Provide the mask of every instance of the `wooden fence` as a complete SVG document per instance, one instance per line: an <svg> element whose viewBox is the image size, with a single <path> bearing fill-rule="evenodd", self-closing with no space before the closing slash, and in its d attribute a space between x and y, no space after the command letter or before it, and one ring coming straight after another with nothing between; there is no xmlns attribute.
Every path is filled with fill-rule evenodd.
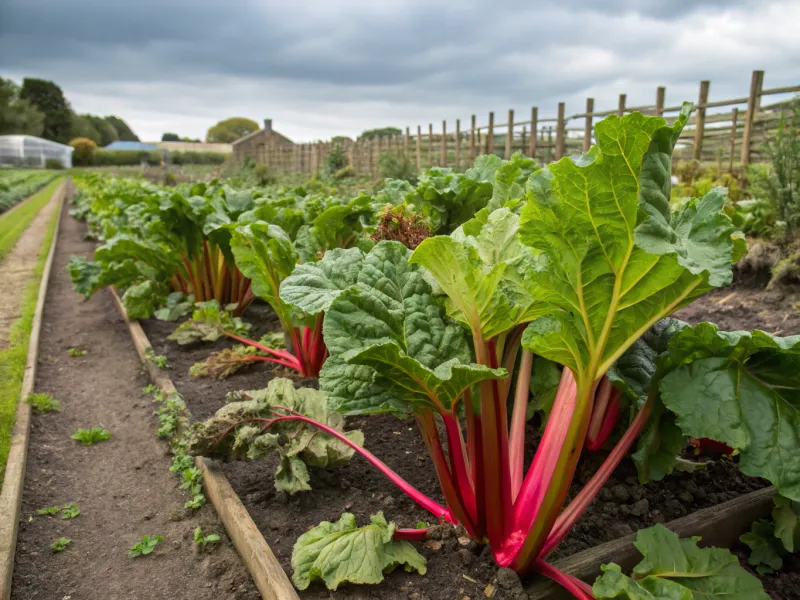
<svg viewBox="0 0 800 600"><path fill-rule="evenodd" d="M452 130L444 120L439 132L429 123L426 132L418 125L415 132L407 126L403 135L365 140L339 142L355 174L379 176L379 157L388 152L408 159L418 172L430 166L467 168L479 154L494 153L507 159L516 151L545 163L587 150L593 142L593 120L613 114L621 115L635 111L664 117L667 122L673 122L681 109L681 105L665 106L666 87L658 87L655 94L655 104L627 107L627 94L620 94L617 108L595 112L594 98L587 98L585 112L567 115L564 102L559 103L554 117L540 117L538 107L532 107L521 121L511 108L504 123L495 123L495 112L489 112L486 125L478 125L476 115L472 115L468 127L462 127L461 119L456 119ZM800 92L800 85L767 89L763 87L764 71L753 71L748 96L709 102L710 81L700 81L695 111L681 134L676 150L677 158L716 161L729 170L760 160L763 143L774 131L784 111L795 99L762 106L762 98L774 95ZM319 141L266 150L265 162L280 171L311 174L325 167L335 143Z"/></svg>

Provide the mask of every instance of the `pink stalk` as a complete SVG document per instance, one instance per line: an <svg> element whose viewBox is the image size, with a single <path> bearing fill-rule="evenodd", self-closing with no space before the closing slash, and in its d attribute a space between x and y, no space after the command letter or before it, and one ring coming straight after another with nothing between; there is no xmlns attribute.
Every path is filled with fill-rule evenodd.
<svg viewBox="0 0 800 600"><path fill-rule="evenodd" d="M593 438L588 432L585 447L590 451L596 451L602 448L607 442L611 436L616 426L620 413L619 402L620 394L619 390L614 389L611 393L600 427L597 433Z"/></svg>
<svg viewBox="0 0 800 600"><path fill-rule="evenodd" d="M296 357L296 356L287 351L274 349L268 347L258 342L237 335L227 331L223 330L223 334L246 345L252 346L267 353L283 359L287 361L291 361L296 362L299 367L299 362Z"/></svg>
<svg viewBox="0 0 800 600"><path fill-rule="evenodd" d="M310 364L310 357L311 335L311 327L303 327L302 340L302 349L304 360L306 364Z"/></svg>
<svg viewBox="0 0 800 600"><path fill-rule="evenodd" d="M257 356L251 356L240 359L242 362L249 361L256 361L269 362L281 365L294 370L299 370L297 363L290 363L286 361L271 357Z"/></svg>
<svg viewBox="0 0 800 600"><path fill-rule="evenodd" d="M515 501L522 484L524 465L524 456L525 426L531 374L533 358L533 353L524 348L521 360L519 373L517 381L509 435L509 456L511 487L511 500Z"/></svg>
<svg viewBox="0 0 800 600"><path fill-rule="evenodd" d="M427 538L428 528L422 529L395 529L392 539L410 541L423 541Z"/></svg>
<svg viewBox="0 0 800 600"><path fill-rule="evenodd" d="M458 419L453 415L441 414L445 426L448 442L448 454L450 462L450 471L462 502L471 522L475 522L476 514L475 492L465 459L464 443Z"/></svg>
<svg viewBox="0 0 800 600"><path fill-rule="evenodd" d="M286 416L281 416L271 420L268 426L281 421L300 421L309 424L334 437L358 453L377 469L421 507L431 513L437 518L455 524L451 511L433 500L415 488L379 459L370 452L357 444L335 429L311 418L296 413Z"/></svg>
<svg viewBox="0 0 800 600"><path fill-rule="evenodd" d="M591 586L579 579L573 576L563 572L546 562L539 560L534 563L534 569L538 572L554 581L563 587L574 596L577 600L595 600Z"/></svg>
<svg viewBox="0 0 800 600"><path fill-rule="evenodd" d="M290 337L293 347L296 359L298 360L300 367L299 371L303 375L307 375L308 371L307 365L303 355L303 346L298 328L290 328Z"/></svg>
<svg viewBox="0 0 800 600"><path fill-rule="evenodd" d="M646 423L652 411L652 399L648 398L622 437L598 470L560 515L551 531L539 556L543 560L552 553L565 537L608 480L613 472L627 453Z"/></svg>

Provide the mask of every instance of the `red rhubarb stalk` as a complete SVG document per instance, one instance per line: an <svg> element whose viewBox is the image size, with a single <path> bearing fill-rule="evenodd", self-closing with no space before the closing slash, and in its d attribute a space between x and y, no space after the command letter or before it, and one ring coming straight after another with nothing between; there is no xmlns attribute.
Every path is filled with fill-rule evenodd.
<svg viewBox="0 0 800 600"><path fill-rule="evenodd" d="M543 561L536 561L533 568L538 572L554 581L563 587L574 596L577 600L595 600L591 586L577 578L561 571L550 564Z"/></svg>
<svg viewBox="0 0 800 600"><path fill-rule="evenodd" d="M510 450L509 455L512 502L515 501L522 484L524 465L524 450L526 414L529 395L529 391L533 357L533 353L525 348L521 358L519 374L517 380L509 437Z"/></svg>

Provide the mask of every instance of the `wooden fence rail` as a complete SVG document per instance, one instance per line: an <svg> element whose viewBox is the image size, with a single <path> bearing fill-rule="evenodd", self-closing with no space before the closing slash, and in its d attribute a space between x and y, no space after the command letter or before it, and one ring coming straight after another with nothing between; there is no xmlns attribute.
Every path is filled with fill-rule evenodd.
<svg viewBox="0 0 800 600"><path fill-rule="evenodd" d="M448 130L447 120L442 121L441 131L435 132L433 123L429 123L426 135L419 124L414 135L408 126L402 135L366 140L346 140L339 142L355 174L379 176L381 155L389 153L408 161L418 171L431 166L463 168L471 166L478 154L493 153L508 159L516 151L544 163L588 150L593 142L593 126L599 118L639 111L645 114L663 116L668 123L673 122L681 109L680 105L665 106L666 87L658 86L653 105L627 106L627 94L620 94L616 109L595 111L594 98L587 98L585 112L566 115L566 103L558 103L555 117L541 117L537 106L531 107L529 120L516 121L514 109L509 109L506 123L496 123L494 111L489 112L486 124L479 125L477 115L471 115L469 129L461 129L461 119L456 119L454 129ZM781 115L796 98L762 106L762 99L769 96L800 93L800 85L763 89L764 71L753 71L748 96L710 102L711 81L701 80L695 110L679 139L675 155L680 159L714 160L732 170L762 158L761 148L780 122ZM280 171L310 174L325 168L334 145L331 140L265 149L263 161ZM710 111L730 107L727 111Z"/></svg>

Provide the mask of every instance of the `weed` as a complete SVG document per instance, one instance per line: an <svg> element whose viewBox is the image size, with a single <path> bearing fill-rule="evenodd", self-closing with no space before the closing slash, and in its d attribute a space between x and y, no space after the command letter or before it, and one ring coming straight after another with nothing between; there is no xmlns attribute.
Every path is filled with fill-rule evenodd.
<svg viewBox="0 0 800 600"><path fill-rule="evenodd" d="M87 354L88 352L87 350L78 348L79 347L70 347L68 350L68 354L72 357L81 357Z"/></svg>
<svg viewBox="0 0 800 600"><path fill-rule="evenodd" d="M202 528L199 526L194 529L194 534L193 538L195 543L204 548L207 544L219 542L221 538L216 534L210 534L204 537L203 533Z"/></svg>
<svg viewBox="0 0 800 600"><path fill-rule="evenodd" d="M153 384L151 383L144 387L141 390L143 394L152 395L159 391L157 387Z"/></svg>
<svg viewBox="0 0 800 600"><path fill-rule="evenodd" d="M65 550L68 545L72 543L72 539L61 537L53 542L50 547L53 552L61 552Z"/></svg>
<svg viewBox="0 0 800 600"><path fill-rule="evenodd" d="M102 427L96 426L88 430L79 428L77 432L72 435L71 438L78 441L82 444L88 446L101 442L110 438L111 434Z"/></svg>
<svg viewBox="0 0 800 600"><path fill-rule="evenodd" d="M166 356L162 355L156 355L152 348L147 348L145 355L147 360L153 363L156 367L160 369L165 370L169 367Z"/></svg>
<svg viewBox="0 0 800 600"><path fill-rule="evenodd" d="M44 508L37 509L37 514L42 516L53 515L57 514L61 510L61 506L53 506Z"/></svg>
<svg viewBox="0 0 800 600"><path fill-rule="evenodd" d="M43 413L57 412L62 410L60 402L49 395L45 393L30 393L26 399L26 402L30 405L32 409L38 413Z"/></svg>
<svg viewBox="0 0 800 600"><path fill-rule="evenodd" d="M159 535L157 536L144 535L142 539L131 547L128 553L128 558L135 558L141 556L152 554L158 543L163 542L163 537Z"/></svg>
<svg viewBox="0 0 800 600"><path fill-rule="evenodd" d="M76 502L73 502L65 505L61 508L61 519L65 520L74 518L81 514Z"/></svg>

